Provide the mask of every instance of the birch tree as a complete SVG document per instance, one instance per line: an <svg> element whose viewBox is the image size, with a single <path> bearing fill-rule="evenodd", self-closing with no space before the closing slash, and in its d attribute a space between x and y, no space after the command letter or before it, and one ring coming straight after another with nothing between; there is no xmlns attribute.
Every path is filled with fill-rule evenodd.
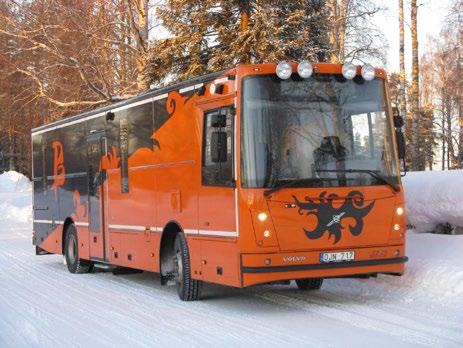
<svg viewBox="0 0 463 348"><path fill-rule="evenodd" d="M381 11L381 7L377 6L373 1L367 0L326 0L326 6L328 13L328 31L330 47L330 61L335 63L356 60L370 62L374 59L384 62L385 56L386 40L380 29L374 25L373 20L374 15Z"/></svg>
<svg viewBox="0 0 463 348"><path fill-rule="evenodd" d="M411 0L411 32L412 54L412 66L410 98L412 121L412 152L411 157L413 170L420 170L424 169L420 159L420 151L419 122L420 115L419 86L419 70L418 47L417 22L417 13L418 9L416 0Z"/></svg>
<svg viewBox="0 0 463 348"><path fill-rule="evenodd" d="M400 114L405 118L407 118L406 97L406 90L405 86L406 84L405 79L406 81L405 68L405 49L404 51L405 43L404 20L404 0L399 0L399 58L400 70L399 74L400 78L400 87L399 102L398 107L399 105Z"/></svg>

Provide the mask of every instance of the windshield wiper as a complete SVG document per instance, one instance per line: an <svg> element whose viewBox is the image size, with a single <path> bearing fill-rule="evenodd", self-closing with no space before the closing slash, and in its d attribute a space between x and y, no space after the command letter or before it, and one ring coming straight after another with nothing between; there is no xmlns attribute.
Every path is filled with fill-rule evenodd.
<svg viewBox="0 0 463 348"><path fill-rule="evenodd" d="M334 180L330 178L302 178L304 179L298 178L300 179L295 179L287 181L279 185L272 186L270 189L264 191L264 195L266 198L272 194L286 187L289 187L296 184L301 182L312 181L313 181Z"/></svg>
<svg viewBox="0 0 463 348"><path fill-rule="evenodd" d="M380 172L376 170L360 169L341 169L337 170L316 170L316 172L323 173L323 172L328 173L365 173L370 175L376 179L387 185L391 187L394 192L399 192L400 188L393 183L386 177L380 174Z"/></svg>

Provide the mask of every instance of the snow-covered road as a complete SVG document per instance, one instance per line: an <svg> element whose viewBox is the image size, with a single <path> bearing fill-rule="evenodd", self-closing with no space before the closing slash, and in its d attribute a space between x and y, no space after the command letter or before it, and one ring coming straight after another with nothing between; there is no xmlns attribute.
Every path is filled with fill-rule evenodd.
<svg viewBox="0 0 463 348"><path fill-rule="evenodd" d="M212 285L205 285L203 301L188 303L179 301L174 287L160 287L158 275L147 273L115 276L111 273L102 271L91 274L75 275L69 273L58 255L35 256L31 241L30 219L21 219L30 209L30 190L0 198L0 347L134 347L145 346L180 347L184 346L231 347L293 346L298 347L331 346L351 347L355 346L396 347L400 346L463 347L463 236L453 236L409 233L408 254L410 258L406 275L402 277L380 276L376 279L363 280L341 279L326 280L320 291L309 293L299 292L294 285L269 285L243 289L235 289Z"/></svg>

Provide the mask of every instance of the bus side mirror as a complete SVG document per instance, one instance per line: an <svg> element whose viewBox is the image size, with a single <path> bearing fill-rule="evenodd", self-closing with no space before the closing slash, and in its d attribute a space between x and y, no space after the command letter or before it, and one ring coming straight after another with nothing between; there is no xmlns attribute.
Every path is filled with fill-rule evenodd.
<svg viewBox="0 0 463 348"><path fill-rule="evenodd" d="M227 126L226 125L226 114L213 114L211 118L211 127L219 128Z"/></svg>
<svg viewBox="0 0 463 348"><path fill-rule="evenodd" d="M405 138L403 132L399 129L397 129L396 132L396 136L398 155L399 159L405 159Z"/></svg>
<svg viewBox="0 0 463 348"><path fill-rule="evenodd" d="M211 133L211 145L210 149L211 153L211 161L215 163L222 163L227 162L227 151L228 153L227 144L227 133L220 131L216 131Z"/></svg>

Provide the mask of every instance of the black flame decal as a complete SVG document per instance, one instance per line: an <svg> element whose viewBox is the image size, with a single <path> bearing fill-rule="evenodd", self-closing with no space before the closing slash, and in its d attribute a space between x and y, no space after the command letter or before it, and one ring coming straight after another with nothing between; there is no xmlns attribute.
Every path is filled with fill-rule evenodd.
<svg viewBox="0 0 463 348"><path fill-rule="evenodd" d="M295 203L299 209L298 211L300 215L314 215L318 218L317 226L312 230L303 229L306 235L310 239L317 239L322 237L326 231L329 233L329 237L334 236L334 245L341 239L342 227L341 220L345 218L351 218L355 219L355 225L349 225L349 230L352 235L356 236L360 235L363 229L363 219L371 210L376 202L374 201L364 207L364 195L359 191L351 191L346 198L343 204L338 208L333 207L333 201L339 199L339 195L333 194L327 195L326 190L320 194L318 199L311 199L305 196L305 201L301 202L294 196Z"/></svg>

